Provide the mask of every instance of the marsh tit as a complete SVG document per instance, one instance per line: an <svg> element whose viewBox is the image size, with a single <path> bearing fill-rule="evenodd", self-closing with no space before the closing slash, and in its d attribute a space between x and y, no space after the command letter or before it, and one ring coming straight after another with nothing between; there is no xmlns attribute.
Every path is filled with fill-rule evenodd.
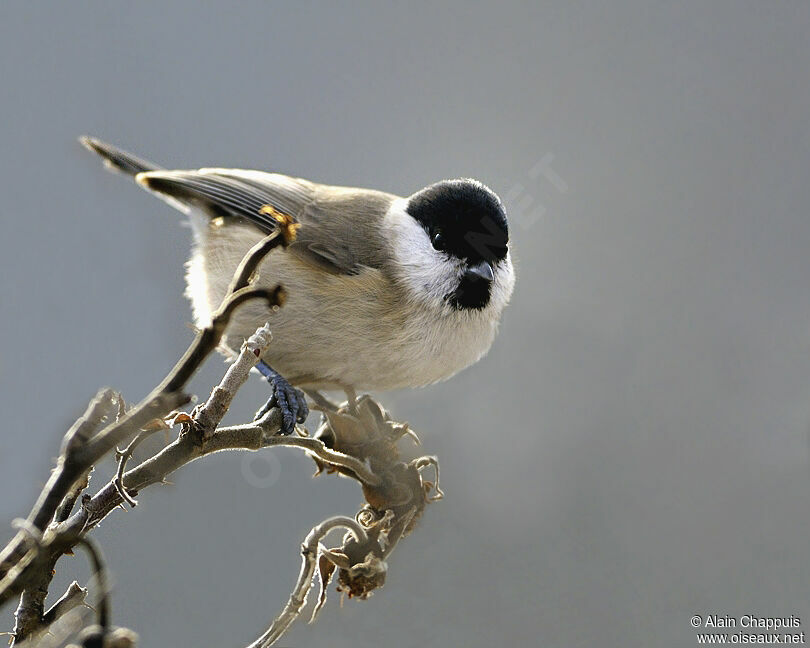
<svg viewBox="0 0 810 648"><path fill-rule="evenodd" d="M301 224L294 244L265 258L256 286L272 287L281 282L288 294L284 307L272 314L254 302L237 309L223 340L227 348L235 349L263 323L270 320L275 338L258 367L272 384L273 395L267 406L278 405L283 415L282 433L289 434L308 413L305 397L298 389L386 390L425 385L446 379L480 359L491 347L502 312L511 297L515 278L510 254L506 211L497 195L477 180L461 179L439 181L405 198L375 190L326 185L276 173L236 169L166 170L98 140L85 136L80 143L104 158L106 166L133 177L137 183L188 215L193 233L193 246L185 278L196 325L205 326L222 300L237 265L252 246L276 227L274 221L260 210L268 204Z"/></svg>

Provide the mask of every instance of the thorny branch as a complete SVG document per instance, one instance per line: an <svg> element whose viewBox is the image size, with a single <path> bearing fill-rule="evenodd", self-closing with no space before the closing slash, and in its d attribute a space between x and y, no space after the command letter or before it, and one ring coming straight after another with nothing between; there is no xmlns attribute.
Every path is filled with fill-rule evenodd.
<svg viewBox="0 0 810 648"><path fill-rule="evenodd" d="M165 379L140 403L128 410L121 396L108 389L101 390L64 437L57 464L27 519L19 522L20 530L0 553L0 606L21 593L12 643L44 645L45 633L53 647L82 626L88 590L75 583L45 612L44 606L56 562L78 545L89 552L99 593L98 624L84 629L78 639L84 647L134 647L137 636L123 628L111 629L105 570L99 551L86 535L115 508L125 502L134 507L139 490L161 482L179 468L209 454L227 450L258 450L274 446L299 447L315 460L319 472L334 472L359 482L366 500L355 519L335 516L314 527L303 543L300 577L283 612L250 648L269 646L282 636L302 611L317 568L321 588L312 621L325 602L327 585L338 569L338 591L364 599L385 582L387 559L399 540L411 531L427 503L443 496L438 484L438 463L434 457L421 457L409 463L400 460L396 443L404 436L416 437L406 424L395 423L378 403L366 395L356 400L353 393L341 407L315 393L310 395L325 414L315 436L276 436L282 422L278 409L271 409L263 418L250 424L224 427L219 426L234 397L273 339L267 323L250 337L206 401L188 414L175 410L191 399L183 391L189 379L219 344L234 310L246 301L263 298L271 309L282 306L285 294L280 286L270 291L251 287L262 259L275 248L293 241L297 224L267 205L262 211L276 219L280 229L256 244L242 259L221 305ZM161 450L127 471L127 465L139 443L159 429L169 429L180 424L180 435ZM85 494L95 463L114 450L118 461L115 475L92 496ZM341 546L329 549L320 544L326 535L338 526L349 529ZM435 469L435 482L423 480L420 472L429 465Z"/></svg>
<svg viewBox="0 0 810 648"><path fill-rule="evenodd" d="M85 413L66 433L56 465L27 519L28 530L21 530L0 553L0 605L4 604L14 595L21 592L36 579L40 594L27 596L25 601L38 608L42 605L50 579L41 575L51 570L58 557L71 548L88 529L87 508L86 504L76 513L69 515L77 496L76 485L84 481L94 465L119 444L128 441L151 421L188 402L189 398L182 390L187 382L209 354L217 348L235 308L250 299L264 299L271 309L281 305L284 291L279 285L273 291L250 288L249 281L262 259L275 247L288 244L295 235L291 220L279 216L279 229L266 237L251 249L240 264L228 293L220 307L212 316L210 325L200 330L188 349L163 382L138 405L122 416L119 407L120 399L109 389L101 390L91 402ZM41 543L31 542L31 529L42 535ZM27 627L21 627L14 637L19 640L26 635ZM22 617L42 618L40 614L28 615L21 609Z"/></svg>
<svg viewBox="0 0 810 648"><path fill-rule="evenodd" d="M400 460L397 442L404 436L414 436L408 425L394 422L383 408L369 396L363 396L354 402L350 401L336 409L324 408L325 418L312 440L322 442L331 449L330 453L310 452L320 471L336 472L356 480L361 484L366 502L354 519L341 516L331 518L313 528L302 544L302 564L298 579L286 606L267 630L248 648L267 648L278 640L302 612L317 569L321 589L310 621L315 619L326 600L326 590L336 569L338 573L338 590L350 597L366 598L385 583L388 568L386 561L400 539L411 532L428 502L442 497L438 482L438 463L435 457L420 457L408 463ZM320 543L330 531L341 526L349 530L341 546L329 549ZM422 480L421 469L432 465L436 471L436 482ZM358 470L357 462L370 467L371 481ZM353 462L347 462L335 454L351 458Z"/></svg>
<svg viewBox="0 0 810 648"><path fill-rule="evenodd" d="M74 580L69 586L65 593L44 614L42 618L42 628L49 628L57 619L63 616L78 606L85 605L88 592L87 588L83 588Z"/></svg>
<svg viewBox="0 0 810 648"><path fill-rule="evenodd" d="M261 648L265 646L269 646L282 636L295 619L306 602L306 596L312 584L321 541L331 531L340 528L348 529L353 535L356 541L361 542L367 541L367 536L364 529L352 518L338 516L326 520L312 529L302 544L302 564L298 580L287 604L268 630L247 648Z"/></svg>

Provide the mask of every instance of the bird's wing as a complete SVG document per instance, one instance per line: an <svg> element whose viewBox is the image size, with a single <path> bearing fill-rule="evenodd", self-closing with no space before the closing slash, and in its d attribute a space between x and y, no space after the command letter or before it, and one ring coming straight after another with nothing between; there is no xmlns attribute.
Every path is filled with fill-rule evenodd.
<svg viewBox="0 0 810 648"><path fill-rule="evenodd" d="M203 211L214 217L248 221L265 233L270 233L276 229L276 222L271 216L261 213L261 208L269 204L279 211L296 218L303 208L312 198L312 183L278 174L260 174L268 178L258 182L255 178L258 172L223 169L202 169L198 170L161 170L139 173L135 180L148 190Z"/></svg>
<svg viewBox="0 0 810 648"><path fill-rule="evenodd" d="M298 217L301 227L295 242L290 249L302 258L333 274L357 274L365 268L379 269L385 267L387 256L387 242L381 229L380 223L396 196L371 190L339 187L329 187L321 185L316 190L314 199L306 205Z"/></svg>
<svg viewBox="0 0 810 648"><path fill-rule="evenodd" d="M380 267L384 261L383 248L384 244L377 224L395 196L376 191L319 185L308 181L279 174L232 169L201 169L186 171L152 171L138 174L135 180L144 187L165 197L199 208L215 217L234 218L249 222L268 234L276 228L274 218L260 212L263 206L270 205L280 212L290 215L301 225L296 240L288 249L297 256L329 273L351 275L359 273L363 267Z"/></svg>

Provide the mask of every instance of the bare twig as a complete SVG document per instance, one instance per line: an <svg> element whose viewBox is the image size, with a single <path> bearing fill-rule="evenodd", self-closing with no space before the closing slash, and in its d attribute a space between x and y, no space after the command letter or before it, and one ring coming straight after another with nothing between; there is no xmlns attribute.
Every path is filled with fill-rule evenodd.
<svg viewBox="0 0 810 648"><path fill-rule="evenodd" d="M104 636L108 631L110 624L110 613L109 590L105 563L100 549L96 543L89 538L83 537L77 541L77 545L82 547L87 553L92 567L93 574L99 593L99 599L96 604L96 608L98 619L98 624L101 628Z"/></svg>
<svg viewBox="0 0 810 648"><path fill-rule="evenodd" d="M137 506L137 500L127 492L123 484L123 476L127 462L131 457L134 451L141 442L159 430L156 429L152 430L141 430L123 451L116 449L117 467L115 476L112 482L117 492L121 498L132 507Z"/></svg>
<svg viewBox="0 0 810 648"><path fill-rule="evenodd" d="M53 517L58 507L83 472L89 469L92 464L78 466L78 458L82 448L111 413L116 404L114 392L110 389L102 389L91 401L85 413L67 432L63 440L61 452L56 467L34 506L28 518L31 524L41 532Z"/></svg>
<svg viewBox="0 0 810 648"><path fill-rule="evenodd" d="M89 487L90 477L92 471L92 467L82 474L69 490L58 507L54 517L54 522L58 523L62 522L68 518L72 512L76 502L82 493Z"/></svg>
<svg viewBox="0 0 810 648"><path fill-rule="evenodd" d="M53 646L61 645L60 639L71 633L70 627L75 633L77 622L83 613L75 609L83 606L89 608L86 602L88 588L83 588L74 580L64 593L42 617L41 624L29 635L21 639L19 635L15 636L13 640L13 646L23 648Z"/></svg>
<svg viewBox="0 0 810 648"><path fill-rule="evenodd" d="M266 299L271 310L283 304L284 292L280 285L271 291L263 289L248 290L252 277L261 261L274 249L282 245L287 245L294 236L294 229L290 235L286 228L292 227L285 221L284 228L270 234L252 247L242 260L236 271L222 304L212 316L211 324L198 332L194 342L159 388L168 391L175 391L185 385L207 355L217 347L234 309L248 299L259 298Z"/></svg>
<svg viewBox="0 0 810 648"><path fill-rule="evenodd" d="M285 607L267 631L248 648L266 648L281 638L304 608L317 566L321 585L318 600L312 614L313 621L326 601L326 590L334 572L338 572L338 589L352 597L365 599L385 583L388 568L386 560L401 539L411 531L428 501L427 494L429 488L438 491L438 461L433 457L421 457L407 464L401 461L396 446L397 441L410 433L407 425L394 422L377 402L367 396L356 398L349 397L349 402L335 410L328 410L324 421L314 438L271 439L272 445L291 445L305 448L321 468L325 467L357 480L363 487L366 504L357 514L351 534L345 537L341 547L329 549L319 543L331 528L350 525L345 521L351 518L333 518L313 528L303 544L302 564L298 580ZM436 484L424 482L419 471L429 466L436 470ZM332 448L321 446L321 439L328 439ZM357 533L355 527L362 529L363 533Z"/></svg>
<svg viewBox="0 0 810 648"><path fill-rule="evenodd" d="M15 626L13 632L13 646L23 641L39 627L44 611L44 603L52 577L52 571L48 569L39 569L33 580L22 594L19 606L15 612ZM29 551L35 559L42 542L42 536L38 529L26 519L15 519L11 524L19 528L21 533L25 534L33 546Z"/></svg>
<svg viewBox="0 0 810 648"><path fill-rule="evenodd" d="M291 437L269 436L266 431L275 427L272 417L271 424L268 428L261 424L262 420L252 424L225 427L219 428L208 447L210 452L219 451L218 445L223 449L232 449L235 437L244 440L259 436L261 447L294 447L304 449L309 454L320 459L325 463L335 466L343 467L352 472L360 482L373 486L381 484L381 478L372 472L364 462L350 455L330 449L319 439L304 437Z"/></svg>
<svg viewBox="0 0 810 648"><path fill-rule="evenodd" d="M291 217L276 210L270 204L261 208L260 213L274 217L280 229L270 234L253 246L249 252L245 255L240 263L228 288L228 293L234 293L249 284L261 261L271 250L280 245L287 247L295 238L299 225L295 224Z"/></svg>
<svg viewBox="0 0 810 648"><path fill-rule="evenodd" d="M433 467L435 475L435 480L432 484L432 488L434 491L434 495L430 497L430 501L437 501L444 498L444 493L440 487L439 463L437 457L433 456L424 456L417 459L412 462L414 467L421 473L422 470L427 467Z"/></svg>
<svg viewBox="0 0 810 648"><path fill-rule="evenodd" d="M279 306L283 299L283 289L279 286L272 290L249 288L249 281L264 256L280 245L286 245L294 234L291 223L280 218L281 230L266 237L251 249L240 264L232 284L233 291L226 295L221 306L214 314L210 325L199 331L189 348L162 383L143 401L127 414L94 434L105 418L109 418L118 402L111 390L102 390L91 403L86 413L66 434L57 465L28 517L29 522L41 532L53 521L60 505L72 491L77 481L103 456L138 433L151 419L160 418L189 400L181 391L187 382L209 354L218 346L235 308L249 300L260 298L266 301L270 309ZM26 549L24 536L19 532L0 554L0 606L25 587L26 574L34 561L36 550ZM73 529L72 544L68 541L62 550L71 547L84 529Z"/></svg>
<svg viewBox="0 0 810 648"><path fill-rule="evenodd" d="M311 586L318 558L318 546L328 533L337 528L347 528L359 543L365 543L368 539L365 531L354 519L343 516L329 518L313 528L304 540L301 550L302 556L302 563L297 582L285 607L266 632L247 648L267 648L280 638L298 616L306 603L307 594Z"/></svg>
<svg viewBox="0 0 810 648"><path fill-rule="evenodd" d="M219 385L215 387L210 396L194 413L194 418L204 437L209 437L227 412L236 393L247 380L251 369L257 365L259 359L269 346L272 340L272 334L268 323L264 324L243 345L238 356L229 367Z"/></svg>
<svg viewBox="0 0 810 648"><path fill-rule="evenodd" d="M263 648L277 641L301 613L318 566L321 588L313 619L326 601L326 589L334 572L338 574L338 590L363 600L386 582L387 558L402 538L412 531L427 502L441 498L438 462L435 457L421 457L409 463L400 460L396 442L413 433L406 424L394 422L378 402L349 390L347 404L335 404L316 393L313 397L326 415L314 437L277 437L282 422L279 409L272 409L261 419L246 425L219 427L236 394L267 349L272 337L268 325L261 327L246 342L206 401L189 413L168 413L190 399L183 393L187 381L222 340L234 310L248 300L263 299L272 311L283 303L284 292L280 285L271 290L252 287L260 261L274 248L292 241L297 225L268 205L261 211L276 218L280 229L257 243L241 261L223 301L166 378L142 402L127 412L121 396L103 389L90 404L86 412L66 434L57 463L28 518L20 523L21 529L0 554L0 606L16 593L23 592L16 612L15 645L27 638L27 644L36 643L50 627L64 638L76 632L85 615L78 608L88 594L74 582L48 612L42 612L57 559L77 545L88 551L99 589L98 625L85 628L79 639L87 646L133 646L137 635L128 630L110 628L109 595L103 560L97 547L85 536L122 501L135 507L138 492L151 484L164 483L176 469L211 454L233 449L253 451L279 446L300 448L314 459L320 471L336 472L361 484L366 503L355 518L335 516L314 527L303 542L301 572L285 607L266 632L250 647ZM182 426L178 437L158 452L127 471L135 448L156 429L166 429L178 423ZM84 495L93 465L120 444L127 444L118 452L115 476L93 496ZM341 547L327 548L320 543L335 528L348 528ZM435 471L435 483L423 480L421 472L431 466ZM72 510L81 496L81 507Z"/></svg>
<svg viewBox="0 0 810 648"><path fill-rule="evenodd" d="M63 443L63 451L52 474L27 520L30 526L42 532L53 519L60 505L71 492L74 486L99 458L103 456L119 441L133 434L150 420L162 415L186 401L187 397L180 393L161 393L143 403L120 422L110 424L105 430L110 431L106 441L114 441L107 449L106 445L95 446L92 451L98 454L93 455L86 449L95 441L89 440L82 446L77 441L92 419L86 415L68 432ZM25 549L25 535L20 531L0 554L0 605L8 601L11 596L23 589L25 585L23 576L31 569L38 548ZM87 409L93 416L104 406L109 413L112 405L112 393L106 390L101 392ZM36 561L44 568L48 561Z"/></svg>
<svg viewBox="0 0 810 648"><path fill-rule="evenodd" d="M66 591L44 614L42 618L42 627L47 628L69 611L81 605L85 605L88 592L87 588L83 588L74 580L69 586Z"/></svg>
<svg viewBox="0 0 810 648"><path fill-rule="evenodd" d="M12 643L13 647L27 640L30 636L34 635L44 622L44 604L52 578L52 571L44 569L36 571L36 576L27 586L21 595L20 602L15 612L15 620Z"/></svg>

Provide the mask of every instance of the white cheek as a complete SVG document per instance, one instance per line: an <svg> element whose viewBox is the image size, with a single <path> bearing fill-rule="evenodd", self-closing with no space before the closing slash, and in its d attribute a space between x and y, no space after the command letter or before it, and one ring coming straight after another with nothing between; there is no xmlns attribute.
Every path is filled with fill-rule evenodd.
<svg viewBox="0 0 810 648"><path fill-rule="evenodd" d="M490 300L490 307L499 313L503 310L510 300L513 291L515 280L515 275L513 265L511 259L511 254L507 254L507 256L497 265L495 273L495 280L492 286L492 290Z"/></svg>
<svg viewBox="0 0 810 648"><path fill-rule="evenodd" d="M398 269L398 279L406 289L407 294L416 301L428 302L437 307L445 306L444 297L456 289L461 272L461 262L450 258L434 249L426 232L405 210L407 203L406 199L398 199L393 203L385 217L391 238L395 264Z"/></svg>

